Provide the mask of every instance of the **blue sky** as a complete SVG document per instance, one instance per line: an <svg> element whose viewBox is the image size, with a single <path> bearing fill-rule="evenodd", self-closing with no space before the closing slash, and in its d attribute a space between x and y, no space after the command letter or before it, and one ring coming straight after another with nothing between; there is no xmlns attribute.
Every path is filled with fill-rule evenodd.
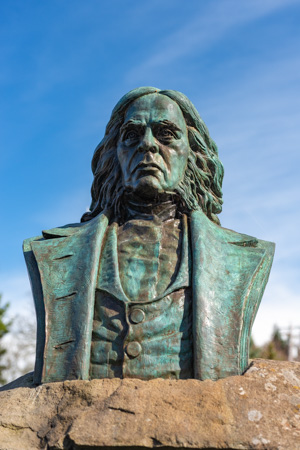
<svg viewBox="0 0 300 450"><path fill-rule="evenodd" d="M298 236L300 221L299 199L300 85L300 2L289 0L250 0L246 2L228 0L188 1L86 0L43 0L0 2L0 99L0 151L1 233L0 291L11 304L11 311L24 313L28 310L31 297L21 246L24 238L40 234L40 230L78 221L89 205L91 178L90 162L94 149L102 137L113 106L125 92L138 86L147 85L183 91L198 109L219 149L220 157L225 167L223 212L220 216L222 226L277 243L276 254L271 277L254 326L254 337L260 344L268 339L275 323L283 327L300 325L300 246Z"/></svg>

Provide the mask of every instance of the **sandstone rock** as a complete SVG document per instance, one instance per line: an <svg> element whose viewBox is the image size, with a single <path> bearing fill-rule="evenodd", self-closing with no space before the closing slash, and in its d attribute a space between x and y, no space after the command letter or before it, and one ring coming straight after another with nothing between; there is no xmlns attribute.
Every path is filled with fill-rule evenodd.
<svg viewBox="0 0 300 450"><path fill-rule="evenodd" d="M300 363L255 360L243 376L236 376L217 381L180 380L176 381L158 379L146 382L136 379L109 379L86 381L70 381L47 384L33 387L31 373L2 388L0 394L0 450L71 449L93 449L134 448L143 449L156 447L163 448L234 449L300 449Z"/></svg>

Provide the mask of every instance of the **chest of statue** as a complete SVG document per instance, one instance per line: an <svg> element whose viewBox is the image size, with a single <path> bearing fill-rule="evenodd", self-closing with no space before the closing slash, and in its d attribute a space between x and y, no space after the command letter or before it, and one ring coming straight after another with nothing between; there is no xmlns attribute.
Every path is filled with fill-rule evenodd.
<svg viewBox="0 0 300 450"><path fill-rule="evenodd" d="M189 250L186 225L178 220L171 220L159 223L145 220L132 220L120 227L115 223L108 229L103 249L96 291L92 339L90 374L90 378L135 377L146 379L161 377L168 378L191 378L193 373L192 356L192 298L190 285ZM109 285L109 279L114 280Z"/></svg>

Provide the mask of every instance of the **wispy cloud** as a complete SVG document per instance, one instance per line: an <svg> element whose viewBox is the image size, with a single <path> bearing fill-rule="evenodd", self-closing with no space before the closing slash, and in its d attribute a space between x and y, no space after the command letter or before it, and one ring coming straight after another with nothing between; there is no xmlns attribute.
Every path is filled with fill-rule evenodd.
<svg viewBox="0 0 300 450"><path fill-rule="evenodd" d="M278 9L286 7L295 3L295 0L266 0L262 2L258 0L238 3L234 0L229 0L220 2L212 2L204 7L202 4L195 8L195 16L194 20L188 20L179 30L169 35L158 44L152 51L152 55L148 56L145 60L131 69L127 74L126 79L131 81L136 80L137 82L157 69L162 68L173 63L181 58L196 52L197 56L210 48L213 44L221 39L234 27L240 27L250 22L272 13Z"/></svg>

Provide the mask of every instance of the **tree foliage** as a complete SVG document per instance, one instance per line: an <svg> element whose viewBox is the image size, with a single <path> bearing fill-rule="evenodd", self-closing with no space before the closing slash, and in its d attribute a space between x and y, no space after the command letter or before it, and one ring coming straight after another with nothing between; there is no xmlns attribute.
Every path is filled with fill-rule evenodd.
<svg viewBox="0 0 300 450"><path fill-rule="evenodd" d="M252 338L250 342L250 355L249 355L251 359L259 358L275 360L288 360L289 348L289 344L288 339L284 339L281 334L279 328L275 325L271 340L261 347L256 346Z"/></svg>
<svg viewBox="0 0 300 450"><path fill-rule="evenodd" d="M5 356L5 367L4 376L8 382L12 381L21 376L33 370L35 357L36 331L35 314L30 305L26 308L33 313L31 314L16 315L13 320L13 324L10 330L9 337L9 350Z"/></svg>
<svg viewBox="0 0 300 450"><path fill-rule="evenodd" d="M2 298L0 294L0 385L5 383L5 379L3 376L3 371L7 368L5 367L7 366L2 363L4 355L6 354L7 350L3 345L3 338L9 331L10 327L12 323L11 321L6 321L5 315L9 306L8 302L7 304L2 305Z"/></svg>

